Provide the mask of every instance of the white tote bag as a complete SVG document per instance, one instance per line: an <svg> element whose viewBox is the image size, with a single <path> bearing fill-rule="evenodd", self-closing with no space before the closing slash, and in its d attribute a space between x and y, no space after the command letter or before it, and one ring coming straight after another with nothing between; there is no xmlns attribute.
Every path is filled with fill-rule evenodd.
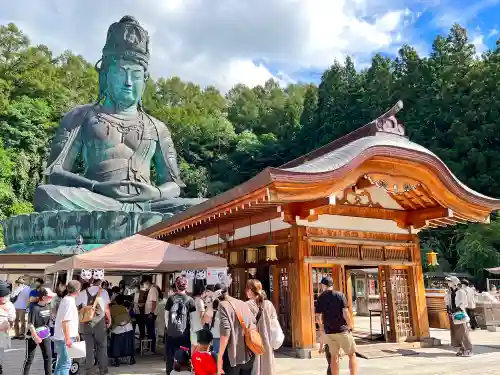
<svg viewBox="0 0 500 375"><path fill-rule="evenodd" d="M277 317L275 317L275 318L271 320L270 335L270 344L274 350L275 350L279 349L282 345L285 337Z"/></svg>
<svg viewBox="0 0 500 375"><path fill-rule="evenodd" d="M69 358L73 359L84 358L86 357L86 349L85 342L83 341L79 341L77 342L73 342L72 346L69 348L67 348L67 350Z"/></svg>

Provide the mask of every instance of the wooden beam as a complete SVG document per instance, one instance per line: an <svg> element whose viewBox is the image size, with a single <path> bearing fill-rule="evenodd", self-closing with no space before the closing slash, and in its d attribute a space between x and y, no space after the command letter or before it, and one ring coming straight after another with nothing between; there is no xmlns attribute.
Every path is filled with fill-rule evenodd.
<svg viewBox="0 0 500 375"><path fill-rule="evenodd" d="M416 228L420 228L425 226L428 221L435 219L447 218L453 216L453 211L447 208L441 207L437 207L433 208L430 208L413 211L408 213L407 221L406 221L408 225L412 225Z"/></svg>
<svg viewBox="0 0 500 375"><path fill-rule="evenodd" d="M414 201L420 205L422 209L423 208L427 208L428 206L420 197L415 191L410 191L412 192L405 192L404 194L410 201Z"/></svg>
<svg viewBox="0 0 500 375"><path fill-rule="evenodd" d="M311 227L306 227L306 235L309 237L324 237L329 238L354 239L361 240L384 241L392 241L396 242L405 241L410 241L414 238L409 234L402 234L379 232L361 231L334 229L329 228Z"/></svg>
<svg viewBox="0 0 500 375"><path fill-rule="evenodd" d="M405 222L407 216L407 212L400 210L370 207L357 206L351 205L328 205L316 209L314 213L318 215L334 215L358 217L399 221Z"/></svg>
<svg viewBox="0 0 500 375"><path fill-rule="evenodd" d="M232 230L245 227L250 225L250 218L252 225L278 218L282 216L276 206L267 207L262 207L260 211L245 211L239 210L234 216L222 217L202 224L198 226L192 227L173 233L163 235L161 239L170 242L175 239L188 239L192 240L194 236L197 239L205 238L213 235L225 233Z"/></svg>
<svg viewBox="0 0 500 375"><path fill-rule="evenodd" d="M284 229L280 230L271 232L271 237L269 233L265 233L235 240L221 241L220 244L216 244L208 246L201 246L194 249L198 250L202 250L209 253L213 252L219 249L238 249L246 247L258 247L263 246L267 244L279 244L288 242L289 229Z"/></svg>
<svg viewBox="0 0 500 375"><path fill-rule="evenodd" d="M369 260L349 259L329 257L315 256L309 256L303 260L307 263L315 266L328 265L333 265L331 264L340 265L354 266L367 267L376 267L380 265L404 266L408 266L415 265L415 262L411 261L402 261L392 260L388 261L376 260Z"/></svg>
<svg viewBox="0 0 500 375"><path fill-rule="evenodd" d="M453 211L443 207L428 208L412 211L408 211L371 207L366 207L350 205L329 205L316 208L313 213L302 211L301 218L306 218L311 222L319 215L334 215L369 218L374 219L391 220L396 222L400 227L405 228L412 225L416 228L420 228L425 226L427 221L434 219L448 218L453 216Z"/></svg>

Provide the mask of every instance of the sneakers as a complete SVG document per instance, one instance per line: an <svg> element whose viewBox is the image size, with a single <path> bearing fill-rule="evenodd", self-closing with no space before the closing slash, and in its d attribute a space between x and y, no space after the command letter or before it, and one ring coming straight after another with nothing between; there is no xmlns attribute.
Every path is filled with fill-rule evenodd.
<svg viewBox="0 0 500 375"><path fill-rule="evenodd" d="M472 350L466 350L460 349L457 353L456 355L462 357L471 357L473 355Z"/></svg>

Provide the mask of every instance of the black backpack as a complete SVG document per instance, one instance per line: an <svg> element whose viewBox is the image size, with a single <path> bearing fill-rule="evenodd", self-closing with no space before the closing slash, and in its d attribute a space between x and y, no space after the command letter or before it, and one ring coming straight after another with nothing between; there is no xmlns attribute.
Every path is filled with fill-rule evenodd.
<svg viewBox="0 0 500 375"><path fill-rule="evenodd" d="M172 306L168 313L168 321L166 322L167 334L168 337L179 337L183 335L185 331L189 328L190 320L190 313L188 309L187 303L190 297L183 295L175 295L170 297L172 300Z"/></svg>

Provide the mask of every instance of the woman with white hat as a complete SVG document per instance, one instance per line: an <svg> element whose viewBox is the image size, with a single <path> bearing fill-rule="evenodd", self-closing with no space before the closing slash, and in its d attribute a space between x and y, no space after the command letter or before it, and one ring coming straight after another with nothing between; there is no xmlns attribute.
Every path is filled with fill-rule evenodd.
<svg viewBox="0 0 500 375"><path fill-rule="evenodd" d="M470 320L466 312L467 305L468 303L466 291L461 287L460 280L454 276L445 277L449 287L446 296L446 302L447 310L449 315L450 323L451 345L456 348L458 348L457 356L463 356L468 357L472 355L472 346L468 324L469 320Z"/></svg>

